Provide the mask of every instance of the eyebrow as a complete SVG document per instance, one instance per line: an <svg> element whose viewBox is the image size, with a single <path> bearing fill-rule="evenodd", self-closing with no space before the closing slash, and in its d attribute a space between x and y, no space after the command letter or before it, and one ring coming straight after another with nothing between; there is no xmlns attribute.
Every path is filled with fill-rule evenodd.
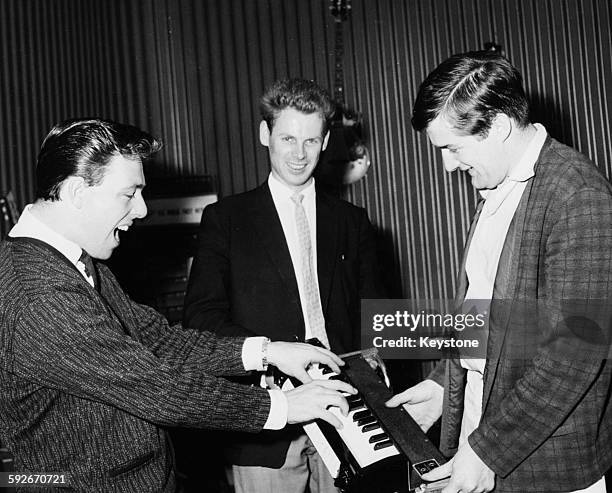
<svg viewBox="0 0 612 493"><path fill-rule="evenodd" d="M287 136L297 138L295 135L289 132L280 132L279 131L278 136L282 137ZM322 135L316 134L318 135L309 136L304 138L304 140L313 139L323 139L323 135Z"/></svg>
<svg viewBox="0 0 612 493"><path fill-rule="evenodd" d="M134 189L141 189L141 190L147 185L145 184L134 184L136 185L127 186L120 189L120 191L128 191Z"/></svg>

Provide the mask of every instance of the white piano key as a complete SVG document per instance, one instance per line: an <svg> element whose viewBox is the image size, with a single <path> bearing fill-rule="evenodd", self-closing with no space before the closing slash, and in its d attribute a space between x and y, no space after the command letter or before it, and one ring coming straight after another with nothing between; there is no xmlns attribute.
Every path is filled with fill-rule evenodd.
<svg viewBox="0 0 612 493"><path fill-rule="evenodd" d="M359 409L349 412L347 416L343 416L339 408L333 406L330 410L340 421L344 428L336 430L342 439L344 443L353 455L360 466L365 467L383 459L400 454L394 445L378 450L374 450L374 444L369 444L369 438L374 435L381 433L381 428L364 433L353 419L354 414L364 409ZM323 374L317 364L309 369L310 376L314 379L325 380L337 374L331 373Z"/></svg>

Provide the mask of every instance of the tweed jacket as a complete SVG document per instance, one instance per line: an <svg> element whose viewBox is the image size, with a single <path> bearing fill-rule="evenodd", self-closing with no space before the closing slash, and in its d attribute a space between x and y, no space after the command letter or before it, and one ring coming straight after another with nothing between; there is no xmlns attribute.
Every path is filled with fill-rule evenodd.
<svg viewBox="0 0 612 493"><path fill-rule="evenodd" d="M600 322L593 341L581 337L583 318L570 318L564 311L575 302L590 302L596 309L612 304L612 187L592 162L574 150L548 137L535 167L535 175L527 185L509 229L502 252L496 277L491 310L480 426L467 438L471 447L496 474L496 492L561 492L585 488L603 476L612 463L612 406L610 402L612 366L609 356L610 318ZM441 447L450 456L456 451L461 423L465 372L456 359L449 359L439 364L430 377L445 386ZM458 298L465 294L467 280L463 268L459 280ZM546 317L532 316L536 307L546 306ZM555 329L550 331L540 318L546 318ZM577 319L578 324L565 331Z"/></svg>
<svg viewBox="0 0 612 493"><path fill-rule="evenodd" d="M166 320L153 309L135 303L126 296L108 268L96 261L99 291L95 290L66 258L50 246L37 240L21 238L0 242L0 435L0 439L14 454L16 471L59 472L67 474L72 488L77 491L158 492L175 490L172 452L163 426L177 426L260 431L269 413L269 396L265 391L234 384L218 376L244 374L241 356L242 338L219 338L207 332L190 331L168 326Z"/></svg>
<svg viewBox="0 0 612 493"><path fill-rule="evenodd" d="M297 282L285 236L267 183L246 193L228 197L206 208L203 214L199 237L199 247L192 268L185 304L184 325L225 335L265 335L274 340L295 341L304 339L305 329ZM320 293L327 334L332 350L338 354L358 349L360 344L360 299L381 297L382 290L377 270L375 234L364 210L317 190L316 194L317 254L317 269ZM255 436L236 436L226 450L228 459L234 464L279 467L283 464L289 446L291 429L278 432L268 432Z"/></svg>

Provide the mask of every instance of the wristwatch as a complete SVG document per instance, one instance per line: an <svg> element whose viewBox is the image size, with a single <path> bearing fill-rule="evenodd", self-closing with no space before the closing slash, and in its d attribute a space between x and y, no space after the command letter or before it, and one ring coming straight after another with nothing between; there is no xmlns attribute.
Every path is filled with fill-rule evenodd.
<svg viewBox="0 0 612 493"><path fill-rule="evenodd" d="M268 347L270 343L270 339L266 337L266 338L263 339L261 348L262 356L262 371L267 371L269 365L268 358Z"/></svg>

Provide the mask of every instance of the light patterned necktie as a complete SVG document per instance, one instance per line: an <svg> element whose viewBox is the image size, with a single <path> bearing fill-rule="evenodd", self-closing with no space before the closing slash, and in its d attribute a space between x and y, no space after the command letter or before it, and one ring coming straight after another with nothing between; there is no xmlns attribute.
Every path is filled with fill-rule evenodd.
<svg viewBox="0 0 612 493"><path fill-rule="evenodd" d="M295 216L301 260L301 267L304 295L306 306L306 312L310 329L312 336L318 339L325 347L330 348L329 343L325 329L325 321L323 315L318 285L315 280L312 246L310 232L306 213L302 203L304 197L303 194L297 193L290 197L295 204Z"/></svg>

